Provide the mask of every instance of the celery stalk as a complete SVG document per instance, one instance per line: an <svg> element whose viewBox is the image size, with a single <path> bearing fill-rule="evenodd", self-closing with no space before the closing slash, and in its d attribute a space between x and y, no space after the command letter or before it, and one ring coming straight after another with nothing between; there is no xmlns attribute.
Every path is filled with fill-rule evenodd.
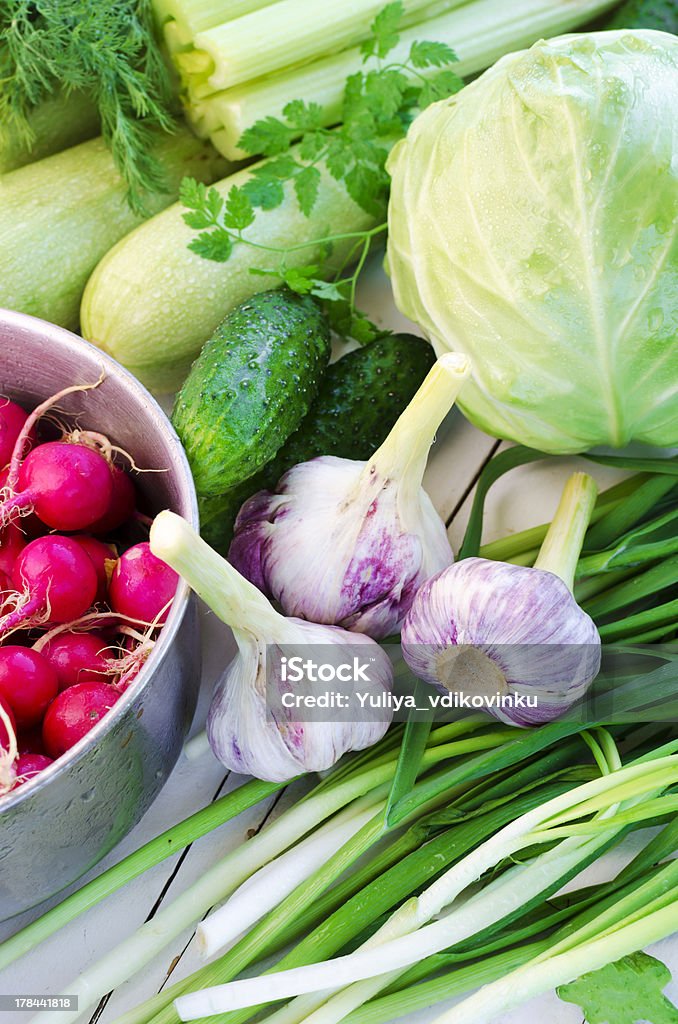
<svg viewBox="0 0 678 1024"><path fill-rule="evenodd" d="M512 5L504 0L475 0L402 32L399 45L387 59L389 63L405 60L413 40L429 39L444 42L455 50L459 59L455 69L462 78L489 66L505 53L528 46L541 38L572 30L613 5L614 0L583 0L575 4L555 4L550 0L522 0ZM237 144L244 131L257 121L267 116L281 116L285 104L297 98L315 102L323 108L327 126L340 120L342 94L346 78L362 68L362 57L358 47L324 59L202 98L192 93L189 116L207 124L215 146L230 159L241 159L245 154Z"/></svg>
<svg viewBox="0 0 678 1024"><path fill-rule="evenodd" d="M99 118L95 107L83 93L72 92L68 94L58 93L43 102L30 113L28 119L33 138L27 139L9 125L3 125L0 129L0 173L7 172L56 153L92 137L99 132Z"/></svg>
<svg viewBox="0 0 678 1024"><path fill-rule="evenodd" d="M187 44L191 43L194 35L200 32L230 21L272 4L275 0L153 0L152 5L157 24L163 31L168 23L175 22L179 38L182 37Z"/></svg>
<svg viewBox="0 0 678 1024"><path fill-rule="evenodd" d="M275 4L195 35L195 52L175 55L179 69L205 79L209 89L215 92L281 69L293 62L299 64L340 48L355 45L368 35L371 22L384 5L382 0L346 0L333 4L309 4L307 0L280 0ZM432 0L402 0L405 25L421 19L432 6ZM464 0L446 0L445 7L458 6Z"/></svg>

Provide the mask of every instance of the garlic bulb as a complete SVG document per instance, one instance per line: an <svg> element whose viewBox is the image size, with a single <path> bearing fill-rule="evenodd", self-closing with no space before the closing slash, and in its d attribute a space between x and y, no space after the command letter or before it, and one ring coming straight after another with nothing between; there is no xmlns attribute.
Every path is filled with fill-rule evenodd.
<svg viewBox="0 0 678 1024"><path fill-rule="evenodd" d="M445 694L451 691L457 695L456 707L483 707L501 721L521 726L539 724L559 716L585 693L600 668L600 637L593 621L577 604L572 593L575 568L596 496L596 483L584 473L571 476L534 568L512 565L480 558L467 558L435 575L420 588L402 629L402 653L413 673Z"/></svg>
<svg viewBox="0 0 678 1024"><path fill-rule="evenodd" d="M285 781L305 772L326 770L348 751L367 748L383 737L390 723L387 695L392 688L392 668L387 654L367 636L355 635L336 627L287 618L275 611L261 592L218 555L178 516L166 510L156 517L150 533L151 550L184 577L194 590L232 630L239 650L216 687L208 717L207 732L212 751L228 769L270 781ZM322 667L331 676L360 660L360 692L376 699L378 716L358 704L351 714L332 709L304 718L287 697L295 694L285 668L296 657L322 659ZM313 686L305 676L302 689L306 695ZM326 694L328 687L321 682L319 692Z"/></svg>
<svg viewBox="0 0 678 1024"><path fill-rule="evenodd" d="M397 633L420 585L431 575L454 561L445 526L421 485L429 450L439 426L454 402L470 370L467 358L451 354L440 357L381 447L367 463L326 456L295 466L282 477L275 493L261 491L241 508L229 554L230 561L265 594L278 601L286 614L340 626L379 639Z"/></svg>

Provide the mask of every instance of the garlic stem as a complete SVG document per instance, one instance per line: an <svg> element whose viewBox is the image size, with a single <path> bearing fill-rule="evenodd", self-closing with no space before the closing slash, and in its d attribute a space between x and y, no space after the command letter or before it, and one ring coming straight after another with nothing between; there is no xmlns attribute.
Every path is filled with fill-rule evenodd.
<svg viewBox="0 0 678 1024"><path fill-rule="evenodd" d="M171 511L165 510L156 517L151 528L149 539L152 553L178 572L218 617L233 629L238 641L238 631L252 635L256 626L256 636L264 638L268 642L284 642L290 640L290 631L286 619L274 610L264 595L225 560L209 547L185 520Z"/></svg>
<svg viewBox="0 0 678 1024"><path fill-rule="evenodd" d="M597 486L595 481L589 474L578 472L571 475L565 486L556 512L533 567L550 572L560 577L572 592L576 568L597 496Z"/></svg>
<svg viewBox="0 0 678 1024"><path fill-rule="evenodd" d="M438 358L409 404L400 416L386 439L368 462L361 475L363 480L378 474L379 478L399 479L416 496L420 488L430 449L438 429L455 402L463 385L471 370L470 363L466 356L455 353L447 353Z"/></svg>

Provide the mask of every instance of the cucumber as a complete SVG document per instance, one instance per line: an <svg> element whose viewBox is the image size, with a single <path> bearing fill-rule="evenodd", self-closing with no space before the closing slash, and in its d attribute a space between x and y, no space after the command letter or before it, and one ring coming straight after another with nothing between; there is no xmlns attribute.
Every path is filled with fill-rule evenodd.
<svg viewBox="0 0 678 1024"><path fill-rule="evenodd" d="M234 307L274 283L268 277L249 273L252 268L275 270L281 263L276 247L299 247L285 257L288 268L318 261L328 273L342 267L356 240L351 238L335 243L331 260L324 262L319 258L320 247L303 244L326 235L330 226L348 234L373 227L378 220L360 209L349 196L343 184L322 169L317 204L308 218L301 211L292 188L287 189L284 203L275 209L259 212L254 223L243 232L248 239L262 245L263 249L238 244L225 264L204 259L187 249L196 232L182 221L186 208L177 203L134 230L112 249L95 269L83 295L81 318L83 336L112 354L153 391L172 391L180 386L206 339ZM225 197L232 186L242 186L250 177L250 169L243 169L214 185L219 194Z"/></svg>
<svg viewBox="0 0 678 1024"><path fill-rule="evenodd" d="M640 28L661 30L676 34L678 33L678 0L629 0L614 11L613 15L605 25L605 29L633 29Z"/></svg>
<svg viewBox="0 0 678 1024"><path fill-rule="evenodd" d="M319 389L321 378L330 358L330 330L326 317L311 297L297 295L285 288L260 293L236 308L222 322L202 350L176 400L172 420L187 453L198 493L204 496L218 495L254 474L275 455L306 414Z"/></svg>
<svg viewBox="0 0 678 1024"><path fill-rule="evenodd" d="M78 328L80 300L89 276L105 253L144 219L131 211L126 199L127 188L103 139L96 138L0 176L0 306L37 316L72 330ZM183 174L190 173L209 183L222 172L226 162L211 148L186 129L180 129L173 135L159 134L154 150L165 170L168 192L145 197L149 217L175 200Z"/></svg>
<svg viewBox="0 0 678 1024"><path fill-rule="evenodd" d="M315 401L299 427L288 439L276 455L260 472L222 495L200 498L201 528L204 539L223 554L227 553L237 512L244 501L259 490L272 488L285 471L296 464L324 454L365 461L381 443L412 398L436 359L431 346L420 337L403 334L390 336L348 353L328 368Z"/></svg>

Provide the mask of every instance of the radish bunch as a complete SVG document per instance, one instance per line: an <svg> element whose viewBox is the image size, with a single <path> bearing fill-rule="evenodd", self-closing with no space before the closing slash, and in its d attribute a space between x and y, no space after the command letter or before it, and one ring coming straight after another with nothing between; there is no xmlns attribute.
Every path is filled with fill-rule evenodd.
<svg viewBox="0 0 678 1024"><path fill-rule="evenodd" d="M61 392L29 414L16 403L0 397L0 795L35 777L80 740L110 709L137 676L168 613L179 577L151 553L148 543L138 537L146 518L136 510L136 490L131 474L113 460L119 452L103 434L76 429L57 438L41 436L42 418L65 392Z"/></svg>

